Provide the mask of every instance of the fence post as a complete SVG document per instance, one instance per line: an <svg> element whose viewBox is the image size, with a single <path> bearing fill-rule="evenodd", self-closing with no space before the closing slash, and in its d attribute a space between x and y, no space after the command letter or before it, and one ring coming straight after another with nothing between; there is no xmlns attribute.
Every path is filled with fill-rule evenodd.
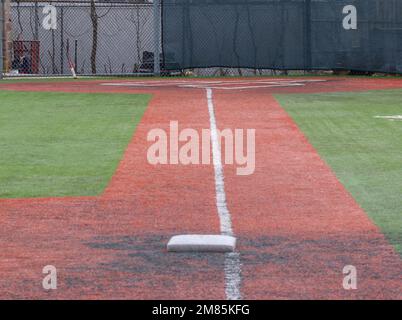
<svg viewBox="0 0 402 320"><path fill-rule="evenodd" d="M5 37L5 25L4 4L4 0L0 0L0 79L4 78L3 77L3 73L4 69L3 65L4 59L4 51L5 45L4 47Z"/></svg>
<svg viewBox="0 0 402 320"><path fill-rule="evenodd" d="M60 14L60 66L60 74L63 75L64 73L64 5L61 5Z"/></svg>
<svg viewBox="0 0 402 320"><path fill-rule="evenodd" d="M160 47L161 19L160 4L160 0L153 0L153 7L154 37L154 75L159 77L160 73Z"/></svg>
<svg viewBox="0 0 402 320"><path fill-rule="evenodd" d="M39 39L39 11L38 13L39 7L38 2L35 2L35 6L34 8L35 12L34 17L35 21L34 24L34 40L38 41Z"/></svg>

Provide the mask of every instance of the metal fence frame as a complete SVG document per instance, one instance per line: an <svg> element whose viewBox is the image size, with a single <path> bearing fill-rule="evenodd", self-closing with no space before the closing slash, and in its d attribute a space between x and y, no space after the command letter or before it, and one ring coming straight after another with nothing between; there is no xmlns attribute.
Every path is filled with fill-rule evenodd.
<svg viewBox="0 0 402 320"><path fill-rule="evenodd" d="M172 65L183 75L217 76L236 75L269 75L293 73L295 69L279 68L273 68L267 65L262 69L253 64L242 64L235 68L232 64L212 65L208 67L201 65L176 64L168 62L170 54L164 50L162 38L167 39L162 31L162 23L166 31L166 27L163 21L163 6L168 0L62 0L55 1L36 0L10 0L16 5L36 7L31 13L26 12L20 15L24 26L24 36L22 40L36 41L40 40L41 52L43 47L43 56L47 55L47 61L43 63L45 67L41 67L40 73L32 74L36 76L69 75L69 70L66 55L63 54L64 42L72 41L70 49L75 47L74 36L66 36L64 40L62 31L57 30L56 59L53 51L53 59L59 65L55 68L49 67L49 38L33 37L34 34L40 35L43 31L37 18L38 13L44 4L53 4L63 10L64 5L66 15L65 22L68 30L71 24L80 24L80 18L82 22L82 29L86 28L86 33L83 37L85 46L79 48L80 54L84 59L71 59L80 63L80 68L75 64L79 71L79 75L110 76L122 76L166 75L172 74L167 66ZM92 2L99 6L100 16L107 6L122 6L115 11L117 24L110 26L111 35L120 24L119 16L125 18L124 14L126 5L128 9L143 6L147 6L146 10L142 11L146 20L146 27L141 31L144 43L140 44L141 50L135 48L134 29L131 29L130 22L122 23L121 30L131 30L133 37L130 41L124 42L125 37L115 33L111 39L103 33L104 38L99 37L99 42L110 43L112 49L104 49L99 62L95 59L98 69L95 73L91 69L92 58L88 53L90 49L91 33L90 25L88 21L88 7ZM304 65L297 69L297 74L332 70L345 70L339 67L334 68L326 66L321 68L311 68L306 70L305 66L312 65L312 28L311 7L312 0L304 0L306 7L304 19L306 27L302 36L305 44L303 47ZM15 56L14 43L11 47L8 42L9 32L5 27L8 21L4 22L6 0L0 0L0 70L7 71L12 64L11 56ZM148 62L150 66L147 73L141 73L141 68L132 67L138 63L142 63L144 59L143 52L149 50L153 57ZM130 45L134 50L126 50L127 55L123 55L117 50L124 50ZM80 5L87 6L86 13L75 8ZM16 19L14 11L13 25L16 29L20 28ZM380 73L394 73L391 71L378 69ZM108 28L106 23L102 25L103 31ZM14 34L13 39L16 43L19 39ZM30 74L20 74L20 76L33 76ZM76 17L75 22L71 22L71 17ZM105 61L110 57L111 62ZM110 21L108 16L105 21ZM121 47L116 43L122 43ZM81 18L83 13L85 19ZM4 76L0 72L0 77Z"/></svg>
<svg viewBox="0 0 402 320"><path fill-rule="evenodd" d="M4 0L0 0L0 79L4 78L3 77L3 72L4 66L3 68L4 52L3 53L4 48L3 46L5 39L5 18L4 4Z"/></svg>
<svg viewBox="0 0 402 320"><path fill-rule="evenodd" d="M161 7L160 0L153 0L153 12L154 40L154 75L159 77L160 73L160 56L161 36Z"/></svg>
<svg viewBox="0 0 402 320"><path fill-rule="evenodd" d="M151 51L154 57L147 73L136 73L132 66L134 62L142 63L142 57L138 62L138 58L133 49L138 38L135 38L134 31L129 28L122 27L122 32L125 32L125 36L131 32L130 45L132 46L127 54L129 62L124 69L124 73L119 73L117 62L112 69L105 71L104 61L101 62L97 72L83 72L79 75L87 76L91 75L100 76L121 75L125 76L136 75L152 75L159 76L161 72L160 58L161 48L161 5L160 0L135 2L131 1L120 0L104 2L104 1L79 0L72 2L66 1L52 2L41 0L21 0L19 1L12 1L12 5L11 9L14 33L13 38L13 42L18 42L18 40L41 41L41 48L43 43L47 49L50 46L49 41L50 37L45 39L44 32L41 28L42 22L39 15L43 7L47 4L54 4L58 10L57 14L58 24L62 30L56 30L56 45L57 57L54 58L57 64L57 71L53 70L48 70L49 61L46 62L46 70L41 67L40 73L30 74L19 74L19 76L51 76L68 75L67 60L63 52L65 44L65 39L63 39L63 11L67 14L65 20L70 19L65 23L71 26L71 18L77 11L77 15L82 15L88 13L92 4L97 5L96 10L104 11L110 8L112 17L116 13L116 20L131 8L138 10L140 14L144 14L141 18L146 19L146 29L142 31L142 40L145 40L144 48L141 49L141 54L146 50ZM84 37L85 51L89 50L89 42L94 40L92 39L89 31ZM72 38L65 36L70 43L72 49L76 44ZM108 39L99 38L99 43L108 44ZM24 24L24 33L20 40L18 34L22 34L22 24ZM88 71L88 60L90 64L91 62L88 55L85 69ZM41 57L41 61L48 52L44 49ZM88 24L88 14L84 23ZM123 44L121 51L125 53ZM109 27L103 25L104 30ZM113 62L113 53L110 58ZM108 55L102 57L103 61ZM113 43L109 44L113 49ZM125 11L126 5L129 9ZM26 49L25 44L22 48ZM15 55L14 49L12 54ZM79 21L79 17L75 18Z"/></svg>
<svg viewBox="0 0 402 320"><path fill-rule="evenodd" d="M112 74L99 72L95 74L87 73L79 73L80 76L148 76L152 75L156 76L165 75L187 75L212 76L257 75L273 75L277 74L277 70L227 68L223 67L181 70L175 73L172 73L161 70L161 64L165 64L165 59L163 58L162 37L162 0L149 0L151 1L138 0L138 5L147 5L152 6L152 10L153 38L153 46L150 51L154 51L153 69L153 73L118 73L116 72ZM52 1L40 0L11 0L11 4L15 6L17 2L23 7L24 5L36 6L36 10L41 10L41 6L45 3L52 3ZM69 0L59 0L59 2L53 1L53 4L60 6L64 5L69 6L74 6L80 3L90 3L90 0L78 0L69 2ZM133 0L114 0L104 1L100 0L100 4L133 4ZM37 76L45 77L64 76L70 73L65 73L64 75L48 73L42 73L33 75L23 74L17 75L20 77L26 77ZM30 40L34 40L33 34L38 34L38 28L41 28L40 24L35 22L37 25L29 27L31 33ZM13 25L19 27L14 15ZM67 66L64 66L64 72L68 72ZM287 71L283 71L279 74L287 73ZM74 42L70 45L74 48ZM77 63L74 64L79 68ZM37 19L36 15L33 19ZM13 59L10 55L9 59ZM60 60L64 58L56 58ZM10 74L5 75L10 77ZM11 14L13 9L11 7ZM8 63L11 64L10 60ZM59 56L61 55L59 51Z"/></svg>

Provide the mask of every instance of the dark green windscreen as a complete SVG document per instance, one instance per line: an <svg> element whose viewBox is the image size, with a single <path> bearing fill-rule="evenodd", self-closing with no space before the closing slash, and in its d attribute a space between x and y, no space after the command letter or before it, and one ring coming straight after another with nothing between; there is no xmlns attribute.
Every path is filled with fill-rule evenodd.
<svg viewBox="0 0 402 320"><path fill-rule="evenodd" d="M213 67L236 67L270 69L338 69L402 73L402 0L218 0L162 0L162 25L164 61L166 69L175 69Z"/></svg>

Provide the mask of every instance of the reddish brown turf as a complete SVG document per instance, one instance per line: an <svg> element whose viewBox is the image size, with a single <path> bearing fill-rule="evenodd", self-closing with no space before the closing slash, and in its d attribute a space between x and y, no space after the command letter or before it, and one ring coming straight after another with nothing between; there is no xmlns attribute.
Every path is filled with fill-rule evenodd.
<svg viewBox="0 0 402 320"><path fill-rule="evenodd" d="M225 299L222 255L168 254L164 246L170 236L179 233L218 233L219 227L215 204L213 167L209 166L150 166L146 159L148 130L155 128L167 128L171 120L179 120L180 127L209 128L209 122L204 89L178 89L174 87L140 89L98 86L99 82L78 82L74 83L45 83L0 85L3 90L85 92L152 92L154 96L110 184L101 197L85 198L0 200L1 247L0 256L0 299L16 298L129 299ZM243 274L242 292L245 298L261 299L310 298L401 298L401 260L378 230L343 187L291 120L270 95L274 92L354 91L402 87L402 80L340 80L294 88L261 89L239 92L215 91L215 104L219 128L257 128L257 170L253 176L237 177L233 167L225 167L227 195L241 254ZM342 289L342 269L347 263L358 267L358 291L348 293ZM42 290L42 267L49 264L58 267L59 289L52 292Z"/></svg>
<svg viewBox="0 0 402 320"><path fill-rule="evenodd" d="M213 168L206 166L174 166L156 167L148 165L146 156L148 144L146 138L148 131L154 128L168 128L169 120L178 120L181 125L198 129L207 128L209 123L202 91L184 91L178 100L175 93L155 94L117 171L105 193L101 198L0 200L1 239L6 239L0 252L0 298L63 298L82 299L86 298L137 299L224 299L223 257L219 255L167 254L165 247L169 237L179 232L189 233L193 232L218 233L219 228L214 199L214 181ZM59 289L53 292L45 292L41 285L43 267L48 264L55 265L59 272Z"/></svg>
<svg viewBox="0 0 402 320"><path fill-rule="evenodd" d="M129 82L135 82L136 80L98 80L94 81L60 82L52 82L46 83L42 82L28 83L0 84L0 90L36 91L81 92L89 93L93 92L124 93L140 93L138 92L150 93L172 91L177 94L178 87L173 82L171 86L156 87L158 86L141 88L120 86L102 86L99 84L116 82L120 83ZM267 93L305 93L359 91L376 90L402 88L402 79L392 78L388 79L384 78L379 79L361 78L328 78L322 77L321 80L328 80L325 82L309 83L308 85L296 87L278 87L258 89L248 89L247 91L255 94L263 91ZM221 79L228 83L241 80L253 82L253 78L238 79L234 78L232 79ZM187 79L188 83L207 81L209 80ZM297 81L297 78L281 78L284 80ZM236 91L230 91L227 93L236 93ZM308 80L308 78L303 78L299 80ZM138 82L145 82L139 78ZM251 82L248 86L254 86ZM316 77L311 80L319 79ZM273 81L276 79L267 79ZM170 82L167 78L165 81ZM261 81L261 78L256 79ZM213 80L220 80L218 78ZM188 91L189 89L183 89Z"/></svg>
<svg viewBox="0 0 402 320"><path fill-rule="evenodd" d="M255 174L247 177L239 177L232 166L225 167L226 190L235 229L239 238L241 258L243 263L243 295L248 299L314 298L325 299L355 298L360 299L401 298L401 262L399 257L362 210L348 193L288 116L270 94L262 93L256 95L230 94L220 92L215 94L215 104L218 124L225 128L256 128L256 154L257 168ZM355 265L358 271L358 291L345 291L342 285L343 276L342 271L345 265Z"/></svg>

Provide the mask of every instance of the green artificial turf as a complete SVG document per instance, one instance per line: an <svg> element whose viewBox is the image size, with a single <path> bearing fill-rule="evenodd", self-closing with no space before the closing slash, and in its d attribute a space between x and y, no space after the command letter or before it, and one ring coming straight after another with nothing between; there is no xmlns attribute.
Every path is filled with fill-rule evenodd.
<svg viewBox="0 0 402 320"><path fill-rule="evenodd" d="M52 197L71 196L97 196L104 190L116 169L119 162L150 99L149 95L60 93L0 91L0 198Z"/></svg>
<svg viewBox="0 0 402 320"><path fill-rule="evenodd" d="M374 91L358 93L332 93L279 95L275 97L295 121L321 156L331 167L339 179L376 224L380 227L382 231L402 256L402 121L392 121L374 118L375 116L402 115L402 90L390 90L388 91Z"/></svg>

